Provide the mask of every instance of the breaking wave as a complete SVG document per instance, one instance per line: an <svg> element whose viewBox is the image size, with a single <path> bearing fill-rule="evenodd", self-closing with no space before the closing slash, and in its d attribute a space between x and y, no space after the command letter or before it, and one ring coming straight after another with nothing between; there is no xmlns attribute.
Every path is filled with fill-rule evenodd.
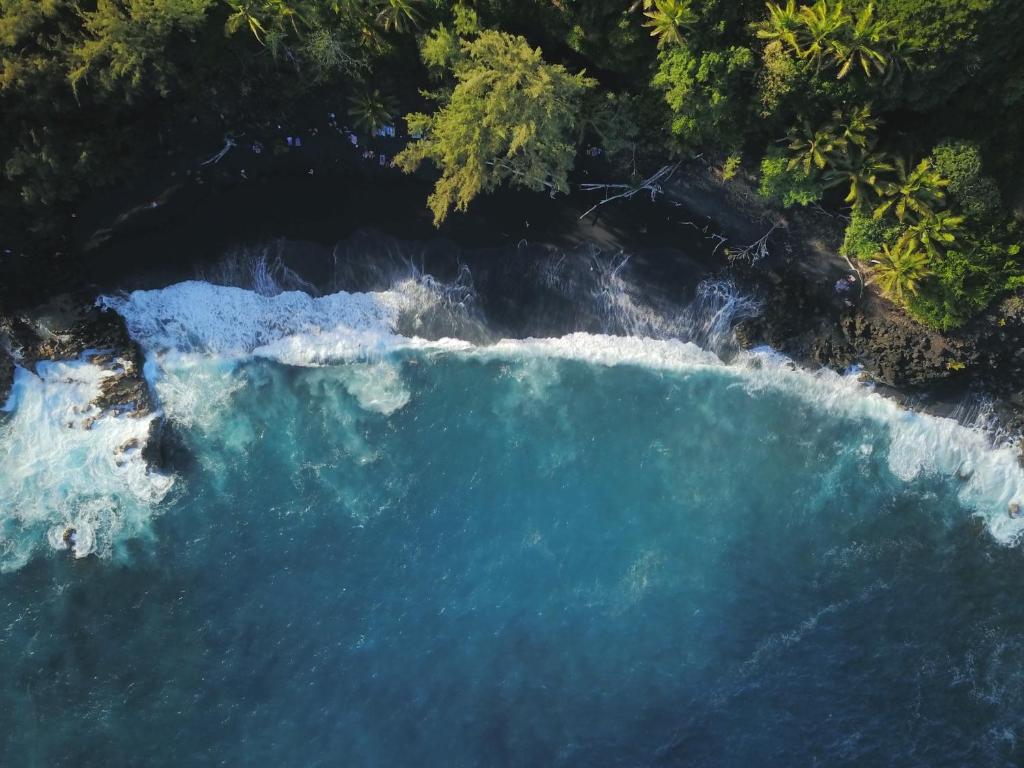
<svg viewBox="0 0 1024 768"><path fill-rule="evenodd" d="M742 386L753 398L775 391L799 398L825 413L882 424L890 436L887 461L893 475L906 482L931 474L955 478L961 503L984 519L993 537L1002 544L1015 544L1024 530L1024 521L1007 515L1008 504L1024 501L1024 477L1014 445L994 442L990 433L978 426L907 410L876 393L856 375L804 371L772 350L740 351L731 332L737 321L758 313L759 305L726 280L708 280L698 285L694 300L682 310L646 297L626 277L627 259L602 260L591 255L589 265L570 279L563 263L549 261L539 274L552 285L592 302L603 332L577 332L551 338L489 338L469 269L461 268L455 280L445 283L414 269L386 290L319 294L281 262L263 252L254 258L228 260L215 277L247 286L223 285L197 280L125 295L101 297L99 303L120 313L147 355L146 375L166 415L182 429L209 428L242 385L235 368L248 359L268 359L291 367L341 366L338 380L364 410L388 416L406 407L413 396L401 363L413 355L443 355L465 360L571 360L599 367L635 366L669 375L709 372L726 386ZM119 541L142 533L173 481L147 468L142 452L153 418L98 413L92 404L105 371L86 360L40 364L37 375L20 369L4 423L0 424L0 452L5 470L0 479L0 569L22 565L43 538L58 548L68 526L79 531L78 555L111 553Z"/></svg>
<svg viewBox="0 0 1024 768"><path fill-rule="evenodd" d="M386 363L399 353L424 352L513 361L534 358L564 359L602 366L636 366L678 374L707 369L746 388L753 395L771 390L799 397L827 413L881 423L891 435L888 460L892 474L908 482L929 473L954 477L960 482L959 500L983 518L999 543L1014 544L1024 530L1024 521L1007 515L1008 504L1024 500L1024 474L1013 444L995 444L985 429L906 409L875 392L855 374L841 375L827 370L807 372L772 350L736 351L731 345L731 331L736 322L759 308L727 281L702 282L692 305L668 317L642 302L635 290L620 277L621 264L604 277L603 304L615 322L638 330L636 336L577 332L556 338L503 339L486 345L461 339L406 336L398 332L401 317L427 310L445 294L437 285L414 280L400 282L392 290L369 293L337 293L317 298L301 292L287 292L268 297L243 289L191 282L103 301L124 315L133 335L150 354L182 352L267 358L289 365L310 366L357 363L351 378L363 405L388 414L409 402L397 368Z"/></svg>

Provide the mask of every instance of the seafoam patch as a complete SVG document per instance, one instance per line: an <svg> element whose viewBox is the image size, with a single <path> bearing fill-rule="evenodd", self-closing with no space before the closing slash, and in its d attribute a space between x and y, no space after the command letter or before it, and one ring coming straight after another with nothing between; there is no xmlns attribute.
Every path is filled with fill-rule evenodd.
<svg viewBox="0 0 1024 768"><path fill-rule="evenodd" d="M172 477L150 470L142 454L155 415L137 416L102 413L93 403L110 372L85 360L38 363L36 373L18 368L11 397L11 414L0 427L0 571L21 567L43 541L63 549L63 531L72 526L79 532L75 555L109 554L117 543L146 529L157 506L173 484Z"/></svg>

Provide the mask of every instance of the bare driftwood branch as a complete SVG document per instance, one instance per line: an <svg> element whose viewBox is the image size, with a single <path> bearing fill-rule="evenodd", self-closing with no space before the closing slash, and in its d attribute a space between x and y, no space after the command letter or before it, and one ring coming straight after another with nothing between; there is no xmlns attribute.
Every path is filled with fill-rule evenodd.
<svg viewBox="0 0 1024 768"><path fill-rule="evenodd" d="M782 224L777 221L763 236L749 245L735 250L729 248L728 257L730 261L744 260L754 265L769 255L768 241L770 237Z"/></svg>
<svg viewBox="0 0 1024 768"><path fill-rule="evenodd" d="M668 180L679 167L681 163L676 163L663 166L651 176L635 185L619 183L588 183L580 185L580 191L601 191L605 192L605 197L582 214L579 219L583 219L601 206L618 199L630 199L641 192L648 192L653 202L658 194L663 192L662 183ZM610 194L615 190L622 190L614 194Z"/></svg>
<svg viewBox="0 0 1024 768"><path fill-rule="evenodd" d="M236 146L236 142L232 136L228 135L224 139L225 143L223 147L220 151L201 163L202 166L218 163L232 148Z"/></svg>
<svg viewBox="0 0 1024 768"><path fill-rule="evenodd" d="M716 244L712 252L712 256L714 256L722 245L727 242L727 238L720 234L711 234L704 239L709 239L714 240Z"/></svg>

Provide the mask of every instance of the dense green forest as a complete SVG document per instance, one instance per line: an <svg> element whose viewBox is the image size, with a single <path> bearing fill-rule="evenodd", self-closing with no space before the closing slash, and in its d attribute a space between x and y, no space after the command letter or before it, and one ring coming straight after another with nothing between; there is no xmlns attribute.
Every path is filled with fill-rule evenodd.
<svg viewBox="0 0 1024 768"><path fill-rule="evenodd" d="M960 326L1000 295L1024 286L1019 213L1024 185L1024 4L1017 0L833 0L769 3L759 0L324 0L0 0L0 140L2 235L13 243L46 236L62 226L70 206L85 194L143 172L154 155L173 152L177 135L253 131L325 99L346 105L345 121L363 131L403 117L415 136L395 162L409 172L429 161L440 176L428 202L437 222L501 183L563 193L581 147L598 144L621 177L639 177L672 156L713 158L724 178L754 180L763 196L781 207L819 205L848 218L844 251L867 270L880 291L926 324L945 330Z"/></svg>

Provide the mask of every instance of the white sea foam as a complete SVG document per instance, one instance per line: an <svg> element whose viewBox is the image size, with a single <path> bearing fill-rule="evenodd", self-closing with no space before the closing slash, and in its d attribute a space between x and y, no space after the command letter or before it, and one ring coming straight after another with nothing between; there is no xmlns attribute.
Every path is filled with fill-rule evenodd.
<svg viewBox="0 0 1024 768"><path fill-rule="evenodd" d="M0 425L0 560L0 571L21 567L42 542L48 540L54 547L63 548L63 532L70 526L78 531L75 555L108 554L121 538L139 534L148 524L156 505L172 485L172 478L149 470L142 454L154 415L140 417L103 413L93 404L103 380L112 373L85 360L38 363L38 376L20 367L16 372L9 414Z"/></svg>
<svg viewBox="0 0 1024 768"><path fill-rule="evenodd" d="M377 336L391 334L402 308L402 294L396 291L373 293L339 293L317 298L295 291L266 296L240 288L190 281L159 290L133 292L127 297L102 297L101 305L112 308L123 316L133 337L141 341L148 351L206 352L229 356L255 353L263 347L283 344L290 338L329 336L332 331L344 330L354 345L365 344L372 348L377 344Z"/></svg>
<svg viewBox="0 0 1024 768"><path fill-rule="evenodd" d="M814 373L800 370L785 357L764 349L737 355L728 365L712 353L686 341L574 333L560 338L507 340L484 346L451 339L430 341L396 334L399 315L425 299L420 294L400 288L378 293L340 293L318 298L295 292L268 297L240 289L189 282L158 291L136 292L125 298L102 300L123 314L133 335L152 354L171 350L214 353L221 356L260 356L292 365L322 365L350 362L376 364L400 350L455 354L480 359L569 359L602 366L632 365L660 371L691 372L707 369L735 379L753 395L766 390L785 392L810 401L824 411L847 417L866 419L886 427L891 437L888 462L894 475L908 482L928 472L961 477L960 501L986 519L993 536L1002 543L1015 543L1024 531L1024 520L1010 518L1006 509L1012 501L1024 502L1024 476L1013 445L993 445L986 432L946 419L909 411L870 390L855 375L843 376L827 371ZM409 395L395 367L354 369L346 385L364 407L388 414L405 405Z"/></svg>
<svg viewBox="0 0 1024 768"><path fill-rule="evenodd" d="M354 364L343 366L341 370L342 380L348 392L355 397L361 408L387 415L391 414L408 404L411 394L402 381L400 370L396 366L382 362L367 364Z"/></svg>

